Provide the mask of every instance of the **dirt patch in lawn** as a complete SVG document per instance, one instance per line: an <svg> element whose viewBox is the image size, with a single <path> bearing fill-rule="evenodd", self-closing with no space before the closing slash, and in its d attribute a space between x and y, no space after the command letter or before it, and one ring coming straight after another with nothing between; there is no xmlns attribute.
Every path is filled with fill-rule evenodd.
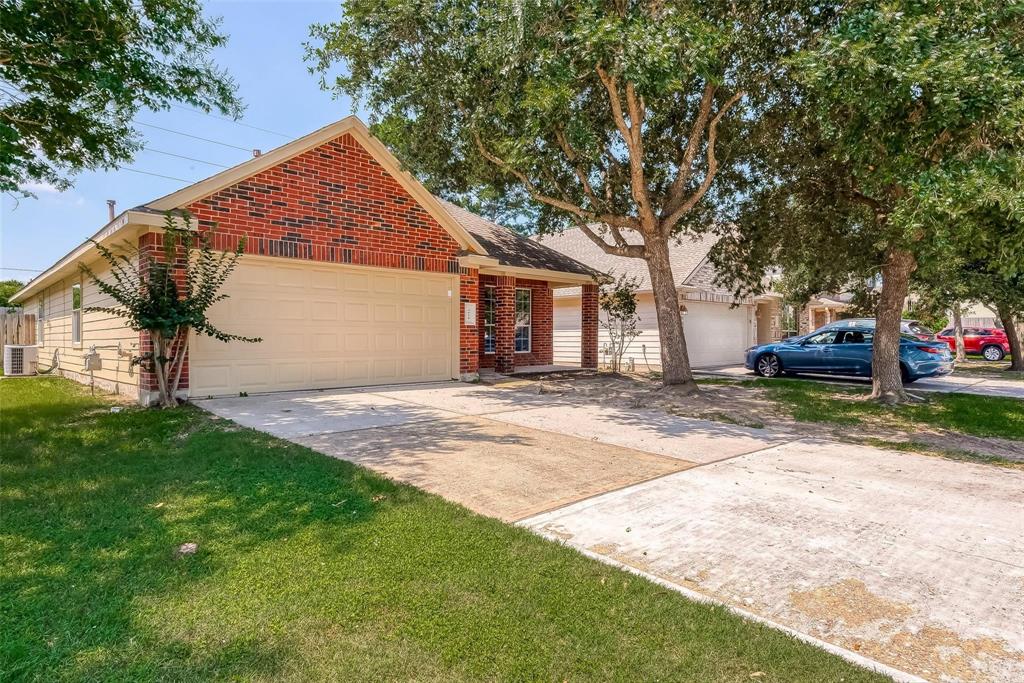
<svg viewBox="0 0 1024 683"><path fill-rule="evenodd" d="M858 416L858 424L845 425L828 422L809 422L796 420L786 405L772 396L772 391L747 381L721 378L701 381L699 393L688 394L671 387L664 388L656 376L638 375L616 375L608 372L594 371L532 376L512 382L517 387L535 387L537 391L606 406L640 409L657 409L680 416L698 418L756 428L765 428L799 437L807 436L832 438L843 441L976 461L1024 467L1024 442L994 437L979 437L921 424L905 429L895 428L880 417ZM828 398L835 400L862 401L861 395L838 392Z"/></svg>

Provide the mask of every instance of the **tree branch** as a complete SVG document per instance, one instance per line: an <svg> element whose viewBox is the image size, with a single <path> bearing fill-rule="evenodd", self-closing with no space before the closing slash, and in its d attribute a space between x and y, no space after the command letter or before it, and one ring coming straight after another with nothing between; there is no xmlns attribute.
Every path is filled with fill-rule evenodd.
<svg viewBox="0 0 1024 683"><path fill-rule="evenodd" d="M575 221L582 232L606 253L619 256L635 258L644 258L644 247L641 245L631 245L627 244L617 245L611 245L606 242L603 237L599 235L584 221L576 219ZM621 239L621 233L618 237Z"/></svg>
<svg viewBox="0 0 1024 683"><path fill-rule="evenodd" d="M709 82L705 86L698 112L692 125L685 152L679 164L676 177L669 191L667 202L663 211L663 215L669 214L676 210L684 200L684 194L686 186L692 174L692 167L709 121L717 87Z"/></svg>
<svg viewBox="0 0 1024 683"><path fill-rule="evenodd" d="M657 225L655 214L651 206L643 166L644 155L642 137L642 128L644 109L642 98L638 98L632 83L627 81L626 86L626 98L629 111L630 123L626 122L615 77L607 73L599 63L595 68L609 96L613 120L629 152L630 176L632 195L638 206L641 225L653 228Z"/></svg>
<svg viewBox="0 0 1024 683"><path fill-rule="evenodd" d="M718 169L718 163L715 153L718 124L729 109L745 95L745 91L738 91L722 106L711 121L708 127L707 158L707 171L701 184L695 192L678 207L662 220L661 229L664 234L668 234L682 216L691 210L703 197L710 187Z"/></svg>

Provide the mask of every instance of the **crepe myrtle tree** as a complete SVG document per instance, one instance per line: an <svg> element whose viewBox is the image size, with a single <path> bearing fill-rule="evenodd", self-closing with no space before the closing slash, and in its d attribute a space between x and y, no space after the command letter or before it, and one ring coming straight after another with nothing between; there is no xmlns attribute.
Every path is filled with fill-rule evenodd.
<svg viewBox="0 0 1024 683"><path fill-rule="evenodd" d="M0 4L0 192L30 196L42 188L64 189L70 185L69 175L86 169L111 168L131 160L143 145L133 118L141 109L166 109L178 101L208 112L239 116L242 110L233 79L210 59L211 52L227 43L217 20L205 17L200 0L6 0Z"/></svg>
<svg viewBox="0 0 1024 683"><path fill-rule="evenodd" d="M660 333L664 384L695 392L669 253L669 243L683 232L700 232L710 226L715 199L741 180L733 159L740 130L763 103L772 66L805 22L787 3L584 1L570 3L542 0L476 5L453 0L437 0L426 7L417 0L345 0L339 21L312 26L306 57L326 88L365 103L375 131L433 191L455 198L485 194L493 204L529 203L531 224L541 233L575 226L608 254L645 260L651 279Z"/></svg>
<svg viewBox="0 0 1024 683"><path fill-rule="evenodd" d="M245 238L240 238L234 251L220 252L212 248L212 231L195 234L189 214L183 212L177 217L169 213L165 217L162 246L158 258L129 244L117 252L93 240L94 245L109 268L109 275L102 278L86 265L79 265L82 271L100 292L113 299L113 306L86 307L86 311L104 312L123 318L130 328L148 335L152 350L134 359L133 363L148 365L157 379L160 407L177 406L177 394L191 333L206 335L223 342L238 341L255 343L263 340L224 332L209 321L208 311L214 304L227 298L220 290L236 266L245 246Z"/></svg>
<svg viewBox="0 0 1024 683"><path fill-rule="evenodd" d="M792 81L761 119L763 126L750 138L759 142L761 153L751 170L762 179L741 204L737 226L717 246L711 257L737 283L739 291L757 291L767 265L799 272L807 294L840 289L851 283L877 283L871 397L886 403L906 402L900 366L900 319L913 277L923 269L940 267L960 245L984 239L984 221L959 219L974 212L987 195L1004 195L994 206L1008 219L1020 210L1019 170L1024 117L1024 25L1021 1L991 3L986 0L894 0L850 2L835 23L786 62Z"/></svg>
<svg viewBox="0 0 1024 683"><path fill-rule="evenodd" d="M637 302L636 295L639 284L638 278L621 275L613 282L602 286L599 299L599 308L605 315L600 324L608 331L610 343L611 369L616 373L621 371L622 359L627 348L640 332L638 327L640 319L637 313Z"/></svg>

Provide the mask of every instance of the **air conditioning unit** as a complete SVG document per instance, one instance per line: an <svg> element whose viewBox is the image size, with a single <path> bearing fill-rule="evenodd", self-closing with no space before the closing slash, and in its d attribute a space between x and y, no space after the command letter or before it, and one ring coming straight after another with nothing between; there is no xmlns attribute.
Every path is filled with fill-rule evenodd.
<svg viewBox="0 0 1024 683"><path fill-rule="evenodd" d="M29 376L37 374L38 358L38 350L37 346L21 345L4 345L3 370L5 376Z"/></svg>

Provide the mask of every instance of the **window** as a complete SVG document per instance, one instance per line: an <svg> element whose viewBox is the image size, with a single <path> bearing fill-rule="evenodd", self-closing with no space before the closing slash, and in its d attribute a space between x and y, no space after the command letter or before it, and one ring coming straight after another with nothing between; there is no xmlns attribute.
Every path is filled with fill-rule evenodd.
<svg viewBox="0 0 1024 683"><path fill-rule="evenodd" d="M836 333L833 329L828 331L822 332L808 337L805 341L806 344L828 344L832 343L836 336Z"/></svg>
<svg viewBox="0 0 1024 683"><path fill-rule="evenodd" d="M39 347L45 345L44 333L45 325L45 309L44 300L42 294L40 300L37 306L36 323L36 343Z"/></svg>
<svg viewBox="0 0 1024 683"><path fill-rule="evenodd" d="M532 301L532 289L517 289L515 293L515 331L514 335L515 345L515 352L520 353L530 352L532 327L531 315Z"/></svg>
<svg viewBox="0 0 1024 683"><path fill-rule="evenodd" d="M495 286L488 285L484 287L483 298L483 308L484 354L495 354L496 342L496 303Z"/></svg>
<svg viewBox="0 0 1024 683"><path fill-rule="evenodd" d="M82 341L82 292L80 284L74 284L71 289L72 299L72 344L80 344Z"/></svg>

